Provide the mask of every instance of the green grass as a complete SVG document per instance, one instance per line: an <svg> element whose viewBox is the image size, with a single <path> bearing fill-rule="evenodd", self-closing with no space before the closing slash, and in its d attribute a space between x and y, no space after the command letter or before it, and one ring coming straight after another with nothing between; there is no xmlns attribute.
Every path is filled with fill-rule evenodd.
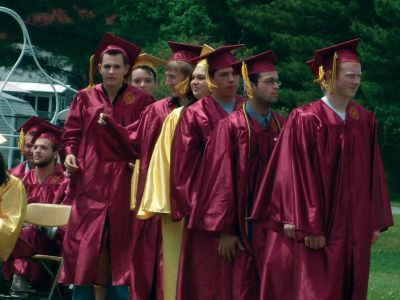
<svg viewBox="0 0 400 300"><path fill-rule="evenodd" d="M389 228L389 230L381 234L379 241L372 247L371 267L369 283L369 287L368 300L378 300L382 299L386 300L395 299L400 299L400 228L397 226ZM394 214L394 220L395 224L400 224L400 215Z"/></svg>

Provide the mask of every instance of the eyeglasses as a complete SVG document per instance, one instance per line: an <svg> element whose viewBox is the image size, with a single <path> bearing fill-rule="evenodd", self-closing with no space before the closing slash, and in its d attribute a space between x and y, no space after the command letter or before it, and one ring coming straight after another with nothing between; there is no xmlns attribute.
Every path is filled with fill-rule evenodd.
<svg viewBox="0 0 400 300"><path fill-rule="evenodd" d="M274 84L278 84L276 85L281 86L282 84L282 82L278 79L277 79L269 78L271 79L261 80L257 82L261 82L267 85L269 85L273 86Z"/></svg>

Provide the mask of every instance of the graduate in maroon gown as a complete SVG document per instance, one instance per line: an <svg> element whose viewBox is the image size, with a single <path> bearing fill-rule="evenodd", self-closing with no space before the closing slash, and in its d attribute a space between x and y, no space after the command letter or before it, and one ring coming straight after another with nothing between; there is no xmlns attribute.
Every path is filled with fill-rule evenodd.
<svg viewBox="0 0 400 300"><path fill-rule="evenodd" d="M35 116L34 116L29 119L16 130L20 133L18 144L18 148L20 149L22 155L24 156L25 160L10 170L10 173L20 179L22 179L29 171L29 170L34 168L32 150L33 142L32 144L32 139L37 129L37 125L41 122L37 122L41 119Z"/></svg>
<svg viewBox="0 0 400 300"><path fill-rule="evenodd" d="M25 187L27 195L27 203L37 203L64 204L66 190L70 179L64 174L62 168L58 167L57 160L59 156L58 152L61 140L62 131L59 127L43 120L35 119L36 131L32 138L33 145L32 149L35 168L29 171L24 177L22 181ZM51 228L47 230L31 226L25 226L22 229L14 250L12 255L13 259L9 260L5 268L8 277L14 274L12 287L12 291L22 291L31 285L38 287L45 287L48 282L45 279L45 274L42 270L40 265L27 262L18 258L31 256L35 254L42 254L61 255L61 247L64 231L63 229L58 230Z"/></svg>
<svg viewBox="0 0 400 300"><path fill-rule="evenodd" d="M207 80L210 80L211 95L203 98L184 110L175 130L171 153L171 215L173 219L190 218L192 203L195 202L202 185L200 171L205 145L217 122L239 108L244 101L243 97L237 96L237 89L239 81L239 76L230 65L237 61L231 51L243 45L234 45L222 47L197 59L207 58L208 66ZM206 231L185 229L180 260L177 289L177 299L211 299L215 298L224 299L215 293L215 283L221 279L214 276L221 259L211 251L217 252L219 235Z"/></svg>
<svg viewBox="0 0 400 300"><path fill-rule="evenodd" d="M357 39L316 51L314 60L308 64L325 94L321 99L294 110L291 114L278 141L263 179L253 207L253 219L260 221L266 220L271 230L267 236L261 294L260 299L344 299L362 300L367 298L367 293L371 246L378 238L380 233L393 224L389 200L377 138L377 125L373 114L352 100L360 86L361 64L355 52L359 40Z"/></svg>
<svg viewBox="0 0 400 300"><path fill-rule="evenodd" d="M166 77L166 84L170 88L172 95L156 102L145 109L141 115L140 120L131 126L125 128L116 124L115 120L106 114L102 115L99 121L101 125L108 123L108 135L98 142L110 141L115 135L121 137L121 145L108 151L117 151L122 148L130 149L130 151L116 152L110 155L103 153L104 159L127 160L136 158L140 159L139 175L137 184L135 208L139 208L146 180L148 168L154 147L160 133L162 125L165 119L172 110L193 101L193 97L190 92L190 77L194 67L189 61L201 54L202 46L173 42L168 42L172 52L167 65ZM160 247L160 224L158 216L145 220L135 220L133 235L131 239L132 255L130 293L131 299L148 299L153 296L163 300L162 291L162 284L160 280L160 266L161 260L159 251ZM129 146L124 148L123 143Z"/></svg>
<svg viewBox="0 0 400 300"><path fill-rule="evenodd" d="M97 66L103 83L88 87L78 92L72 104L64 126L63 140L65 144L64 149L66 153L65 168L75 182L72 192L74 196L72 211L63 246L64 267L60 278L61 282L75 285L75 291L82 297L93 298L91 287L95 286L95 299L104 299L106 294L106 286L110 284L119 286L127 292L126 286L129 281L129 264L130 260L128 248L130 243L132 218L129 209L130 179L132 172L126 161L105 161L99 155L103 149L96 147L96 142L101 136L97 131L97 123L100 113L111 115L117 123L126 126L136 121L146 106L153 103L153 97L141 90L123 83L141 50L137 46L107 32L103 38L93 58L93 65Z"/></svg>
<svg viewBox="0 0 400 300"><path fill-rule="evenodd" d="M284 120L278 113L272 111L271 107L278 99L280 82L275 66L277 59L271 50L249 58L242 62L236 63L232 66L240 72L241 68L249 99L240 110L235 111L228 117L218 122L207 143L203 157L207 170L203 173L202 188L199 199L194 205L189 224L189 228L206 230L220 235L218 248L208 250L220 260L214 276L219 279L214 281L215 298L222 299L257 299L259 292L259 274L255 254L260 254L264 240L262 228L256 227L248 221L252 204L252 199L258 176L266 165L275 144Z"/></svg>

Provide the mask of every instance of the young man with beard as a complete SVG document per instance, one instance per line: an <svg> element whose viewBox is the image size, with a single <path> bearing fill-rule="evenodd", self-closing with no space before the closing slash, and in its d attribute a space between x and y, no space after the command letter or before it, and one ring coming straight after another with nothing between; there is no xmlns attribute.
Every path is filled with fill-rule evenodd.
<svg viewBox="0 0 400 300"><path fill-rule="evenodd" d="M29 171L24 177L22 181L25 187L27 196L27 203L67 204L64 202L69 179L62 170L56 166L59 153L59 148L61 140L62 130L58 127L46 121L38 119L36 125L36 132L32 139L33 146L32 149L35 168ZM60 255L64 230L51 229L47 230L30 226L22 227L19 237L12 255L13 259L8 261L4 269L8 278L14 273L11 290L15 292L22 292L32 286L42 288L46 286L45 275L40 266L17 258L28 257L35 254L45 254Z"/></svg>
<svg viewBox="0 0 400 300"><path fill-rule="evenodd" d="M212 133L205 147L203 159L206 165L206 170L203 174L202 183L199 200L194 205L189 224L189 228L208 231L220 236L217 249L210 250L220 261L215 271L215 298L221 299L257 299L259 292L258 261L264 240L261 227L251 223L249 219L256 185L261 172L265 168L284 122L283 118L270 107L278 101L280 81L275 65L277 61L275 54L270 50L234 64L233 68L239 73L242 68L242 74L249 100L239 109L226 118L219 121Z"/></svg>
<svg viewBox="0 0 400 300"><path fill-rule="evenodd" d="M316 51L314 60L307 63L325 94L321 99L294 110L291 114L279 139L257 194L253 212L253 219L266 222L271 231L267 235L262 286L260 299L345 299L362 300L367 298L368 281L371 245L377 241L380 232L393 225L390 205L377 138L377 123L372 113L352 100L361 84L361 63L355 51L360 39L356 39Z"/></svg>
<svg viewBox="0 0 400 300"><path fill-rule="evenodd" d="M93 58L93 68L96 64L102 79L102 84L93 85L93 80L88 88L79 91L72 103L64 128L65 130L63 138L66 153L65 166L75 183L71 192L74 196L71 214L63 245L64 265L60 278L61 282L74 285L74 299L92 299L94 286L95 299L105 299L108 285L117 286L126 299L128 292L130 252L128 251L132 234L131 229L133 220L129 208L129 197L132 171L127 161L106 161L100 156L104 149L97 147L96 141L102 138L96 126L100 113L110 114L118 125L127 126L137 121L144 108L155 101L148 93L124 83L140 51L140 47L106 32Z"/></svg>
<svg viewBox="0 0 400 300"><path fill-rule="evenodd" d="M203 98L184 110L177 125L174 135L171 151L171 217L176 220L185 217L187 221L191 217L191 210L202 188L201 175L201 166L203 162L203 156L205 145L218 121L224 118L242 105L244 98L236 94L239 82L239 76L231 66L236 60L231 51L243 45L232 45L222 47L197 59L197 61L206 58L208 66L206 75L210 83L211 95ZM177 299L213 299L222 295L216 294L216 282L223 280L213 273L218 267L219 262L215 255L217 251L218 237L213 233L201 230L191 230L185 227L181 253L177 287Z"/></svg>

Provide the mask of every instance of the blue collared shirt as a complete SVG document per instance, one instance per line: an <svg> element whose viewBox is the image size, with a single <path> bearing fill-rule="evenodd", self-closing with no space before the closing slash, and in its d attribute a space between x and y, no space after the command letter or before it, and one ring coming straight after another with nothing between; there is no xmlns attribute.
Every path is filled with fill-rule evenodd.
<svg viewBox="0 0 400 300"><path fill-rule="evenodd" d="M213 97L214 100L229 114L231 114L234 110L234 108L236 100L234 99L232 102L226 103L218 100Z"/></svg>
<svg viewBox="0 0 400 300"><path fill-rule="evenodd" d="M246 112L258 122L262 127L264 129L266 128L272 116L272 112L271 109L265 117L259 113L255 111L251 105L250 106L248 102L246 102L245 106Z"/></svg>

